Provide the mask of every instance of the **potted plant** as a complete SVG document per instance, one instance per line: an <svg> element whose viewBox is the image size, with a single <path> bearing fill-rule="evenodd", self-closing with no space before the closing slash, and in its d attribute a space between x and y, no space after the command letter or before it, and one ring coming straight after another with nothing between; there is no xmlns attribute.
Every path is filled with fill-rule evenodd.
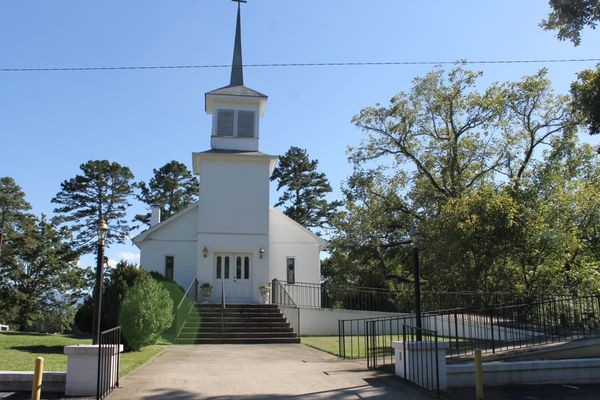
<svg viewBox="0 0 600 400"><path fill-rule="evenodd" d="M209 283L205 282L200 286L201 292L201 294L203 298L203 303L207 303L208 301L208 299L211 295L212 291L212 287Z"/></svg>
<svg viewBox="0 0 600 400"><path fill-rule="evenodd" d="M261 296L262 304L269 304L271 288L269 284L265 283L261 285L260 284L259 288Z"/></svg>

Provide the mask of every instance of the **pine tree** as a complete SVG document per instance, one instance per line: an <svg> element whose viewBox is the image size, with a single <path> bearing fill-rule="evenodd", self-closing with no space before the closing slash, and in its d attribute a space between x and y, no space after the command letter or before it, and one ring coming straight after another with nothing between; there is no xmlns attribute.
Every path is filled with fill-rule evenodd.
<svg viewBox="0 0 600 400"><path fill-rule="evenodd" d="M173 160L160 168L153 170L154 175L147 185L144 181L136 184L140 191L135 197L149 206L155 205L159 205L161 209L161 216L163 220L168 218L187 207L197 200L199 188L198 180L193 176L187 167L183 163ZM149 225L150 221L150 213L140 215L136 215L135 219Z"/></svg>
<svg viewBox="0 0 600 400"><path fill-rule="evenodd" d="M15 300L16 294L13 287L10 283L4 267L10 261L14 259L13 249L14 251L13 241L22 234L25 226L32 217L28 212L31 208L30 204L25 200L25 195L20 186L10 177L0 177L0 321L7 323L14 321L18 312L15 306Z"/></svg>
<svg viewBox="0 0 600 400"><path fill-rule="evenodd" d="M79 254L72 246L69 233L67 228L58 229L42 215L41 220L33 217L24 224L22 234L14 235L8 243L6 251L5 261L0 268L0 272L13 294L14 301L12 305L15 311L12 320L17 323L19 330L29 330L32 319L41 313L59 309L70 308L79 300L87 286L88 281L85 276L90 271L77 267Z"/></svg>
<svg viewBox="0 0 600 400"><path fill-rule="evenodd" d="M332 189L324 173L317 171L318 160L310 160L306 150L292 146L281 158L270 179L278 182L277 190L285 189L275 206L285 206L284 213L306 228L327 228L334 213L341 204L339 201L328 202L325 197Z"/></svg>
<svg viewBox="0 0 600 400"><path fill-rule="evenodd" d="M19 222L30 215L26 212L31 209L30 205L25 199L25 195L20 186L17 185L13 178L9 177L0 177L0 233L6 236L9 232L17 230ZM1 250L1 242L0 244L0 252Z"/></svg>
<svg viewBox="0 0 600 400"><path fill-rule="evenodd" d="M129 168L122 166L116 162L110 162L106 160L91 160L79 166L83 173L63 182L61 186L61 190L51 201L61 206L53 210L60 215L57 221L68 224L71 231L76 232L75 243L77 250L83 253L91 253L96 249L97 239L97 227L99 222L102 218L111 229L105 243L123 243L132 229L125 217L127 208L131 205L128 200L133 191L131 183L134 177Z"/></svg>

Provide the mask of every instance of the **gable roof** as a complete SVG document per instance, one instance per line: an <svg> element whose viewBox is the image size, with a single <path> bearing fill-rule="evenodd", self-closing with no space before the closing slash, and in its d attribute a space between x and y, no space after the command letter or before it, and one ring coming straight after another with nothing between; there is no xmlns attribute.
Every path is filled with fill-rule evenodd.
<svg viewBox="0 0 600 400"><path fill-rule="evenodd" d="M256 97L264 98L268 98L268 96L264 94L253 89L247 87L243 85L235 85L232 84L207 92L206 95L214 95L233 96Z"/></svg>
<svg viewBox="0 0 600 400"><path fill-rule="evenodd" d="M132 240L135 245L137 245L145 240L148 236L157 231L165 227L178 220L189 213L192 210L196 209L199 204L199 200L185 209L181 211L161 222L135 236Z"/></svg>
<svg viewBox="0 0 600 400"><path fill-rule="evenodd" d="M282 212L273 207L269 207L269 211L277 214L284 219L290 224L299 230L310 236L313 240L317 242L321 251L328 247L329 242L322 238L303 226L298 223L286 215Z"/></svg>
<svg viewBox="0 0 600 400"><path fill-rule="evenodd" d="M138 245L145 240L153 233L169 225L182 218L198 207L199 200L188 207L158 224L144 231L137 235L132 239L134 244L139 247ZM269 207L269 211L276 214L288 223L315 241L319 246L320 250L323 250L328 247L329 243L325 240L311 231L301 225L280 211L273 207Z"/></svg>

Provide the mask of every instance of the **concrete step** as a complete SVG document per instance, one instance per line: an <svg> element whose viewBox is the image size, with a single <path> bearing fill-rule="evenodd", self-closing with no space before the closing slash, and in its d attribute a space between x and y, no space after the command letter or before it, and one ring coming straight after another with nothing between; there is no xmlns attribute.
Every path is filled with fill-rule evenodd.
<svg viewBox="0 0 600 400"><path fill-rule="evenodd" d="M274 309L278 310L280 307L275 304L226 304L224 309L229 310L245 309L254 308L263 310L266 309ZM221 304L200 304L196 303L194 306L199 309L221 309Z"/></svg>
<svg viewBox="0 0 600 400"><path fill-rule="evenodd" d="M253 322L257 323L264 322L285 322L286 320L281 317L272 317L268 316L264 317L231 317L225 316L223 320L227 323L237 323ZM193 324L214 323L221 323L222 320L221 317L208 317L204 318L200 317L190 317L185 321Z"/></svg>
<svg viewBox="0 0 600 400"><path fill-rule="evenodd" d="M227 312L223 314L219 313L221 312L213 313L203 312L197 315L190 314L189 318L199 318L203 319L210 318L221 318L221 316L232 318L238 317L242 317L246 318L251 317L274 317L283 318L283 314L276 312Z"/></svg>
<svg viewBox="0 0 600 400"><path fill-rule="evenodd" d="M184 326L177 339L177 343L213 344L222 343L237 343L241 344L260 343L299 343L299 338L284 316L276 305L231 305L223 310L219 304L197 304L191 314L187 317Z"/></svg>
<svg viewBox="0 0 600 400"><path fill-rule="evenodd" d="M184 333L182 332L179 337L180 339L195 338L202 339L207 338L207 339L230 338L275 338L279 337L284 338L293 338L298 336L293 332L226 332L222 334L221 332L209 333L202 332L198 333Z"/></svg>
<svg viewBox="0 0 600 400"><path fill-rule="evenodd" d="M293 328L284 326L272 327L259 326L251 327L240 326L236 327L225 326L225 332L275 332L293 332ZM221 326L216 326L208 327L204 326L200 327L186 327L185 325L181 331L183 333L192 333L221 332L222 328Z"/></svg>
<svg viewBox="0 0 600 400"><path fill-rule="evenodd" d="M281 337L279 338L229 338L207 339L178 339L176 343L183 344L283 344L300 343L300 338L289 338Z"/></svg>

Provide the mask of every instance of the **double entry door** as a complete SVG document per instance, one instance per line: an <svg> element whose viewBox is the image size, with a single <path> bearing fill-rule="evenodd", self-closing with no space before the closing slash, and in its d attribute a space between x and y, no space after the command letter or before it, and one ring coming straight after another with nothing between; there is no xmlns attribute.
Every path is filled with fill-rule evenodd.
<svg viewBox="0 0 600 400"><path fill-rule="evenodd" d="M215 277L213 286L220 302L221 297L221 293L224 293L225 303L252 303L252 267L251 263L253 255L244 253L215 253L214 277Z"/></svg>

